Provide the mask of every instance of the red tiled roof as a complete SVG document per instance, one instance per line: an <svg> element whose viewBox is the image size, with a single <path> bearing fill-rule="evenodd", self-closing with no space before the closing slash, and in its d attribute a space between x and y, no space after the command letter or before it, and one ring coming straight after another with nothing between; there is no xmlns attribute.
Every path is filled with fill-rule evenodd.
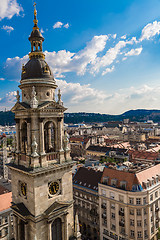
<svg viewBox="0 0 160 240"><path fill-rule="evenodd" d="M10 193L7 193L0 195L0 211L6 210L6 209L10 208L12 200L12 192L8 192Z"/></svg>
<svg viewBox="0 0 160 240"><path fill-rule="evenodd" d="M103 177L109 177L108 181L108 185L111 185L111 179L117 179L117 187L120 188L120 183L121 181L125 181L127 182L126 189L127 190L131 191L133 185L137 185L141 184L142 187L142 182L148 181L146 180L148 179L152 179L152 177L155 177L160 174L160 164L154 166L136 173L127 172L118 170L116 169L104 168L103 174L101 180L101 184L103 181Z"/></svg>
<svg viewBox="0 0 160 240"><path fill-rule="evenodd" d="M152 167L142 171L136 174L136 176L140 184L142 184L142 182L147 180L148 179L152 179L152 177L157 177L155 176L160 174L160 164L158 164Z"/></svg>
<svg viewBox="0 0 160 240"><path fill-rule="evenodd" d="M125 181L127 182L126 189L127 190L131 191L132 190L132 186L136 184L138 184L138 182L136 178L134 173L127 172L118 170L116 169L104 168L103 174L101 180L102 183L103 181L103 177L109 177L108 181L108 185L111 185L111 179L117 179L117 187L120 188L120 183L121 181Z"/></svg>
<svg viewBox="0 0 160 240"><path fill-rule="evenodd" d="M131 157L132 160L136 159L140 159L145 160L143 159L150 160L156 160L158 157L158 152L151 152L141 151L137 151L129 150L128 153Z"/></svg>

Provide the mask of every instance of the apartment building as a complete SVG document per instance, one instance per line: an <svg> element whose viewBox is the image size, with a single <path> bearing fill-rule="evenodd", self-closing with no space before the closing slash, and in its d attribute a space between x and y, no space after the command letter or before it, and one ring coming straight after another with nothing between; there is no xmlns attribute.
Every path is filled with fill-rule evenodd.
<svg viewBox="0 0 160 240"><path fill-rule="evenodd" d="M109 240L113 239L118 240L127 240L131 239L138 240L155 240L158 238L156 236L160 225L159 221L160 215L159 206L160 208L160 164L154 166L150 166L146 164L136 165L122 171L117 169L105 168L99 186L99 196L100 230L100 240Z"/></svg>
<svg viewBox="0 0 160 240"><path fill-rule="evenodd" d="M101 239L99 237L99 207L98 186L98 182L100 182L102 175L103 172L97 171L83 167L81 167L78 171L73 178L73 188L74 206L75 210L77 213L79 218L80 228L80 229L83 239L97 240Z"/></svg>

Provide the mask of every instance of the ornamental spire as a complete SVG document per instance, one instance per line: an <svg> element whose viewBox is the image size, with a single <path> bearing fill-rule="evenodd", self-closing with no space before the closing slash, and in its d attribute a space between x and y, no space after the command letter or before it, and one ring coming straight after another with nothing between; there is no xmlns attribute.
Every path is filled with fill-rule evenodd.
<svg viewBox="0 0 160 240"><path fill-rule="evenodd" d="M33 32L32 30L31 34L29 38L30 43L31 41L31 53L29 55L30 60L32 57L35 58L42 58L44 59L45 57L44 53L42 51L42 44L44 40L44 39L41 33L37 24L38 24L37 16L36 3L34 3L34 18L33 23L34 21Z"/></svg>
<svg viewBox="0 0 160 240"><path fill-rule="evenodd" d="M34 1L34 6L33 4L34 8L34 21L33 19L34 24L34 28L39 29L37 25L38 22L37 17L36 3Z"/></svg>

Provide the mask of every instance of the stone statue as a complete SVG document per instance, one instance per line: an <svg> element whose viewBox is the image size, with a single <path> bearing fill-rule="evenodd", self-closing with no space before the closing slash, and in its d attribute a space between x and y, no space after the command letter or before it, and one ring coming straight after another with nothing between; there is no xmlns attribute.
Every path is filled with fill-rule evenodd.
<svg viewBox="0 0 160 240"><path fill-rule="evenodd" d="M57 103L60 105L63 105L63 101L61 100L61 96L60 89L58 89L58 99Z"/></svg>
<svg viewBox="0 0 160 240"><path fill-rule="evenodd" d="M16 94L17 102L20 102L20 97L18 89L17 91L17 96Z"/></svg>
<svg viewBox="0 0 160 240"><path fill-rule="evenodd" d="M30 104L31 108L37 108L38 106L38 101L36 97L36 93L34 85L32 88L31 99L31 100Z"/></svg>
<svg viewBox="0 0 160 240"><path fill-rule="evenodd" d="M70 150L69 145L69 137L67 133L67 131L65 131L64 133L63 144L65 152L66 150Z"/></svg>
<svg viewBox="0 0 160 240"><path fill-rule="evenodd" d="M37 144L35 136L34 136L32 144L32 152L31 156L33 157L37 157L38 156L37 152L37 148L38 144Z"/></svg>

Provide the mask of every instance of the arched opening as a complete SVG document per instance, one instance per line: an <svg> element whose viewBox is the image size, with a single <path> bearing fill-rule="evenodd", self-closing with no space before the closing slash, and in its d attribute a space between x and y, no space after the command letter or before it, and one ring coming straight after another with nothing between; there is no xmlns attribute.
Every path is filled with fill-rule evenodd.
<svg viewBox="0 0 160 240"><path fill-rule="evenodd" d="M27 152L27 124L25 121L22 125L21 132L22 130L22 140L21 138L22 142L22 146L21 144L22 147L21 152L26 154Z"/></svg>
<svg viewBox="0 0 160 240"><path fill-rule="evenodd" d="M51 227L52 233L52 240L62 240L62 222L60 218L58 218L52 223Z"/></svg>
<svg viewBox="0 0 160 240"><path fill-rule="evenodd" d="M56 148L55 133L55 127L53 123L54 122L47 122L44 126L44 135L45 151L46 153L53 152L55 152Z"/></svg>

